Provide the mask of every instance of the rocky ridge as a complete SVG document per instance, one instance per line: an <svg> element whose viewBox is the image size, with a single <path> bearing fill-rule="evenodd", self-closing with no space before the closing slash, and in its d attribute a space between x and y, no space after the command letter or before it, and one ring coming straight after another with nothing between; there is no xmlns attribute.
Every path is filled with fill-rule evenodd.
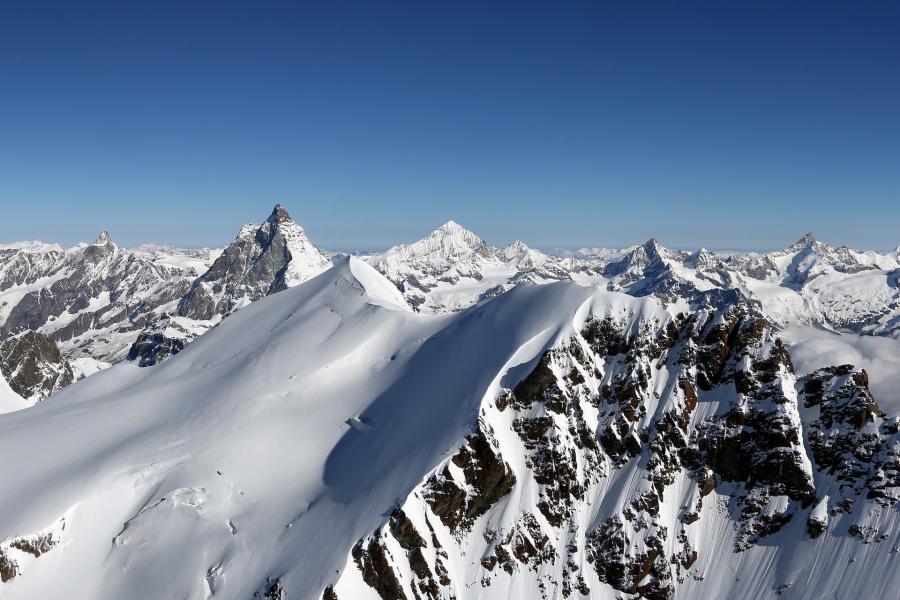
<svg viewBox="0 0 900 600"><path fill-rule="evenodd" d="M806 540L846 532L866 543L890 543L900 492L900 418L885 416L868 391L866 374L849 365L828 368L798 379L774 327L751 306L739 304L674 316L639 320L614 314L590 318L576 334L543 353L526 378L482 404L471 435L393 510L385 525L353 546L344 574L324 592L323 598L360 597L344 591L367 586L382 600L458 598L471 595L507 597L537 589L536 598L606 597L610 590L631 598L668 599L683 589L703 595L705 574L724 567L718 552L739 554L766 546L783 529L801 530ZM717 548L706 534L714 530L731 539L730 549ZM761 595L781 595L796 583L787 578Z"/></svg>
<svg viewBox="0 0 900 600"><path fill-rule="evenodd" d="M830 246L807 234L784 250L761 253L715 253L702 249L693 253L667 248L655 239L622 251L591 249L556 257L530 248L520 241L503 248L491 247L476 235L451 221L415 244L398 246L370 258L370 263L396 285L412 304L424 312L443 313L459 310L521 284L535 284L567 280L639 296L651 296L686 308L704 300L721 302L736 290L760 305L774 325L781 327L794 324L818 326L832 331L897 337L900 333L900 255L896 252L857 251L844 246ZM714 290L722 292L717 298L706 293Z"/></svg>
<svg viewBox="0 0 900 600"><path fill-rule="evenodd" d="M797 324L865 335L900 336L900 254L864 252L818 242L810 233L784 250L764 253L714 253L702 249L692 253L667 248L655 240L621 251L586 249L563 257L541 252L517 241L503 247L490 246L477 235L451 220L416 243L398 246L366 259L399 289L409 304L421 312L443 314L459 311L518 286L571 281L641 297L651 296L684 310L704 304L722 308L740 296L756 306L776 328ZM148 246L131 252L118 247L104 231L93 244L82 244L67 250L38 242L0 245L0 339L26 331L38 331L55 342L78 374L87 374L125 359L148 367L174 354L226 316L257 299L295 285L330 267L330 259L315 246L279 204L263 224L244 226L232 244L222 251L184 251Z"/></svg>
<svg viewBox="0 0 900 600"><path fill-rule="evenodd" d="M893 564L900 546L900 436L897 419L881 408L868 387L869 373L841 364L798 375L772 321L746 296L709 290L689 310L655 296L641 297L563 282L517 288L462 311L437 317L415 314L376 270L351 256L307 283L253 302L192 343L192 348L151 369L117 369L61 391L57 400L3 417L0 447L12 460L0 462L0 572L3 597L187 597L340 599L645 598L740 598L894 597L900 578ZM65 452L34 442L52 438Z"/></svg>

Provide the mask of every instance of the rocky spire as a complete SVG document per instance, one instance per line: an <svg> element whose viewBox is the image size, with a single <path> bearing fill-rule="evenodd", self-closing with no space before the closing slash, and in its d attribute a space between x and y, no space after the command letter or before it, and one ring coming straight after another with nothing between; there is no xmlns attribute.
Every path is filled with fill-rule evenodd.
<svg viewBox="0 0 900 600"><path fill-rule="evenodd" d="M812 232L807 232L804 236L788 247L787 251L797 251L811 246L817 242L816 238Z"/></svg>
<svg viewBox="0 0 900 600"><path fill-rule="evenodd" d="M92 245L104 245L113 241L110 238L108 231L104 230L100 232L100 233L94 241Z"/></svg>
<svg viewBox="0 0 900 600"><path fill-rule="evenodd" d="M268 222L278 224L288 222L292 222L292 219L284 207L280 204L276 204L267 220Z"/></svg>

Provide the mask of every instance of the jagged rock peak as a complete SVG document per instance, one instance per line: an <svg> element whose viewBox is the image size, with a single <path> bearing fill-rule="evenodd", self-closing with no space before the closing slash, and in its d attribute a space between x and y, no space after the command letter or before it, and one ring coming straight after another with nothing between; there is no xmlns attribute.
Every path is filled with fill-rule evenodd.
<svg viewBox="0 0 900 600"><path fill-rule="evenodd" d="M812 232L807 232L803 237L798 240L787 249L791 251L795 251L811 246L817 242L816 238Z"/></svg>
<svg viewBox="0 0 900 600"><path fill-rule="evenodd" d="M292 219L289 214L283 206L284 205L280 204L276 204L267 220L269 222L278 224L279 223L292 222Z"/></svg>
<svg viewBox="0 0 900 600"><path fill-rule="evenodd" d="M523 241L519 240L515 240L509 244L505 248L507 254L513 255L527 252L531 250Z"/></svg>
<svg viewBox="0 0 900 600"><path fill-rule="evenodd" d="M642 245L636 247L627 255L631 257L632 262L636 261L641 262L644 260L651 262L658 261L664 261L666 249L656 238L652 237Z"/></svg>
<svg viewBox="0 0 900 600"><path fill-rule="evenodd" d="M95 245L104 245L112 242L111 238L107 230L102 230L92 244Z"/></svg>
<svg viewBox="0 0 900 600"><path fill-rule="evenodd" d="M715 256L704 248L700 248L700 249L688 257L685 263L694 268L702 269L707 268L715 262Z"/></svg>

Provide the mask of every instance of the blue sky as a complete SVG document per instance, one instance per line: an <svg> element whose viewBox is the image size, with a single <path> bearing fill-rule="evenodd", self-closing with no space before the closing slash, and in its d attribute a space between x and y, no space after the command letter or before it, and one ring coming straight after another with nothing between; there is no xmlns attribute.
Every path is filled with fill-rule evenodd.
<svg viewBox="0 0 900 600"><path fill-rule="evenodd" d="M498 245L518 237L535 246L625 245L654 236L672 247L780 248L812 229L820 239L863 247L893 248L900 240L900 4L889 2L615 2L517 3L185 2L46 3L38 1L0 4L0 240L40 238L65 243L91 239L104 227L124 245L153 241L195 246L229 242L243 222L262 221L277 201L283 203L317 243L326 247L376 247L416 239L452 217Z"/></svg>

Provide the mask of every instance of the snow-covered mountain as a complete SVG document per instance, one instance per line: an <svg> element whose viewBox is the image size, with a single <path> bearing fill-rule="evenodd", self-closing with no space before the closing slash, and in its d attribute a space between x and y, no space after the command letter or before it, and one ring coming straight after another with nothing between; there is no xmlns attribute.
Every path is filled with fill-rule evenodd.
<svg viewBox="0 0 900 600"><path fill-rule="evenodd" d="M224 317L252 301L304 281L330 267L330 260L311 243L302 229L279 204L262 225L245 225L233 243L223 250L182 250L164 246L146 245L130 251L115 244L104 230L92 244L80 244L64 250L57 245L29 242L0 246L0 341L29 331L41 333L74 368L75 376L86 375L128 358L149 366L177 352ZM39 400L56 387L45 385L28 397L31 402ZM10 361L3 373L18 368Z"/></svg>
<svg viewBox="0 0 900 600"><path fill-rule="evenodd" d="M367 259L404 293L411 305L426 313L442 313L460 310L518 285L568 280L638 296L652 295L665 301L687 307L712 290L721 290L720 301L737 292L760 304L767 317L778 327L800 324L863 334L900 336L900 254L863 251L818 242L810 233L785 250L762 253L713 253L703 249L693 252L669 249L653 239L641 245L623 250L584 249L564 256L546 254L517 241L504 248L489 246L480 237L451 221L416 243L396 247Z"/></svg>
<svg viewBox="0 0 900 600"><path fill-rule="evenodd" d="M424 313L441 314L462 310L520 285L570 281L639 297L654 296L666 304L686 310L702 302L725 307L738 294L757 306L776 327L811 326L839 332L900 337L900 255L829 246L809 234L783 251L738 254L672 250L653 240L624 250L584 249L564 255L543 253L518 240L504 247L494 247L452 220L417 242L364 258L398 288L410 306ZM330 267L331 259L311 242L304 231L279 204L264 223L246 225L224 250L180 250L151 244L127 251L113 243L104 231L95 242L68 249L38 242L25 242L0 246L0 339L30 331L40 332L59 345L61 355L71 363L77 377L126 359L148 367L173 355L232 312L260 298L298 284Z"/></svg>
<svg viewBox="0 0 900 600"><path fill-rule="evenodd" d="M282 293L270 294L231 315L169 360L149 369L125 362L65 388L35 407L0 416L0 593L6 598L291 598L317 600L703 598L895 598L900 581L895 563L900 542L900 421L881 408L868 389L869 374L844 365L796 374L790 355L756 301L710 288L687 307L653 293L643 297L570 282L520 286L464 309L439 315L415 313L395 286L361 259L347 257L328 271ZM658 262L690 261L645 248L610 278L647 273Z"/></svg>
<svg viewBox="0 0 900 600"><path fill-rule="evenodd" d="M179 352L197 337L237 310L260 298L299 284L331 267L331 260L310 241L302 227L293 221L282 205L278 204L264 223L244 225L235 240L221 252L206 272L194 281L190 289L179 301L175 310L161 315L144 329L130 349L127 358L143 366L151 366Z"/></svg>
<svg viewBox="0 0 900 600"><path fill-rule="evenodd" d="M622 259L608 262L604 270L608 289L621 290L636 296L654 295L670 302L691 301L697 294L716 289L724 291L737 290L760 304L767 317L780 327L791 325L811 325L831 330L863 334L897 336L900 330L900 254L853 250L845 246L833 246L817 241L810 233L785 250L763 253L711 253L702 249L693 253L671 250L652 240L627 252Z"/></svg>
<svg viewBox="0 0 900 600"><path fill-rule="evenodd" d="M194 267L200 257L195 257L194 264L186 265L177 261L177 251L151 256L143 251L134 252L118 247L104 230L92 244L79 244L63 251L59 246L35 243L6 246L0 250L0 340L29 331L39 332L52 340L80 372L88 373L122 359L139 331L154 315L174 308L179 298L189 290L192 282L199 274Z"/></svg>
<svg viewBox="0 0 900 600"><path fill-rule="evenodd" d="M393 247L384 253L367 257L370 264L383 274L400 289L411 305L425 313L440 313L456 311L470 306L483 299L495 296L521 283L532 284L574 279L590 282L591 262L552 256L530 248L518 240L503 248L492 247L475 234L452 220L415 243Z"/></svg>
<svg viewBox="0 0 900 600"><path fill-rule="evenodd" d="M302 227L294 222L280 203L262 225L245 225L236 238L222 253L205 273L194 282L189 292L180 300L177 313L182 316L202 321L221 318L259 298L298 284L322 272L331 266L330 260L310 242Z"/></svg>

